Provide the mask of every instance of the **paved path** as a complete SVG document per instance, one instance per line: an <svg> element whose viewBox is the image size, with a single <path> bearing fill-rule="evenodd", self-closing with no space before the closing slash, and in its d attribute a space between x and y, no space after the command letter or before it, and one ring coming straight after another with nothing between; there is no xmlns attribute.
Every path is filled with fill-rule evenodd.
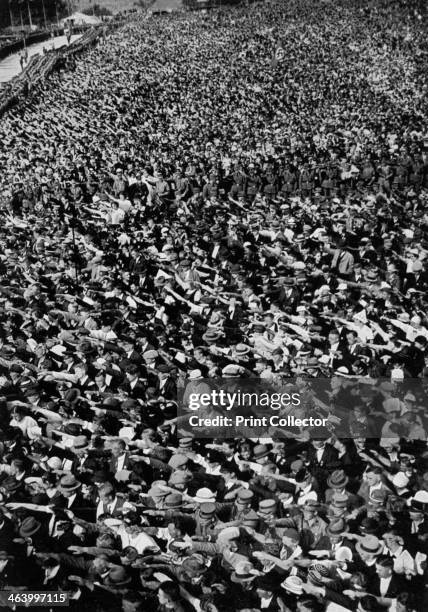
<svg viewBox="0 0 428 612"><path fill-rule="evenodd" d="M19 60L20 55L19 53L15 53L0 61L0 83L6 83L21 72L21 68ZM58 49L67 44L66 36L60 36L53 39L48 39L39 43L34 44L27 47L29 58L39 53L42 53L44 47L51 49L53 44L55 49ZM77 34L72 36L72 41L77 40L81 35Z"/></svg>

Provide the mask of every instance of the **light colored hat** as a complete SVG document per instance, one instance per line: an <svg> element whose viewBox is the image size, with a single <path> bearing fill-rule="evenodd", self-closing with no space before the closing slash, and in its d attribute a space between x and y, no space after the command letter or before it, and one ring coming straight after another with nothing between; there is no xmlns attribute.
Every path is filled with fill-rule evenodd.
<svg viewBox="0 0 428 612"><path fill-rule="evenodd" d="M231 581L235 583L243 583L248 582L255 579L259 573L255 570L253 565L250 561L246 561L235 564L235 570L231 575Z"/></svg>
<svg viewBox="0 0 428 612"><path fill-rule="evenodd" d="M169 493L160 487L164 486L168 483L164 480L159 480L154 482L153 482L151 487L148 491L147 495L150 497L166 497Z"/></svg>
<svg viewBox="0 0 428 612"><path fill-rule="evenodd" d="M391 481L395 488L405 488L408 484L409 483L409 479L403 472L399 472L394 475L394 476Z"/></svg>
<svg viewBox="0 0 428 612"><path fill-rule="evenodd" d="M289 576L281 583L281 587L290 592L297 595L301 595L303 592L303 580L297 576Z"/></svg>
<svg viewBox="0 0 428 612"><path fill-rule="evenodd" d="M189 473L185 471L181 470L174 471L170 478L168 484L173 486L176 485L186 485L191 479L192 481L192 475Z"/></svg>
<svg viewBox="0 0 428 612"><path fill-rule="evenodd" d="M338 561L352 561L352 551L346 546L341 546L336 549L335 554L335 560Z"/></svg>
<svg viewBox="0 0 428 612"><path fill-rule="evenodd" d="M409 392L407 392L404 396L404 400L413 401L411 402L416 402L416 398L413 393Z"/></svg>
<svg viewBox="0 0 428 612"><path fill-rule="evenodd" d="M56 456L52 456L46 462L48 467L52 470L60 470L62 466L62 462L60 458Z"/></svg>
<svg viewBox="0 0 428 612"><path fill-rule="evenodd" d="M412 501L416 501L424 504L428 504L428 491L422 490L420 490L416 492L412 500Z"/></svg>
<svg viewBox="0 0 428 612"><path fill-rule="evenodd" d="M364 553L374 555L380 554L383 548L383 544L376 536L372 535L365 535L356 545L356 549L359 554Z"/></svg>
<svg viewBox="0 0 428 612"><path fill-rule="evenodd" d="M32 484L37 484L42 485L43 483L43 482L42 478L33 476L31 476L24 479L25 484L29 485Z"/></svg>
<svg viewBox="0 0 428 612"><path fill-rule="evenodd" d="M247 345L242 343L238 343L235 348L235 352L237 356L243 356L249 354L251 351L251 347Z"/></svg>
<svg viewBox="0 0 428 612"><path fill-rule="evenodd" d="M355 321L359 321L362 323L366 324L367 322L367 316L365 310L362 310L354 315L353 318Z"/></svg>
<svg viewBox="0 0 428 612"><path fill-rule="evenodd" d="M80 436L76 436L73 440L73 448L78 450L82 450L88 447L89 446L89 442L87 437L82 435L78 435Z"/></svg>
<svg viewBox="0 0 428 612"><path fill-rule="evenodd" d="M345 377L349 377L351 376L348 368L344 366L341 366L337 368L334 373L335 376Z"/></svg>
<svg viewBox="0 0 428 612"><path fill-rule="evenodd" d="M385 448L391 446L399 446L400 442L399 438L398 437L396 438L381 438L379 445L380 447Z"/></svg>
<svg viewBox="0 0 428 612"><path fill-rule="evenodd" d="M81 487L81 483L78 481L76 479L71 473L70 475L66 475L62 477L59 484L58 489L61 492L68 492L76 490Z"/></svg>
<svg viewBox="0 0 428 612"><path fill-rule="evenodd" d="M216 501L216 494L208 488L206 487L205 487L198 490L194 499L197 503L201 503L214 502Z"/></svg>
<svg viewBox="0 0 428 612"><path fill-rule="evenodd" d="M230 364L228 365L222 369L222 376L233 377L239 377L241 370L240 366L239 366L235 364Z"/></svg>
<svg viewBox="0 0 428 612"><path fill-rule="evenodd" d="M194 369L189 372L188 377L189 380L194 380L201 379L202 377L202 373L200 369Z"/></svg>
<svg viewBox="0 0 428 612"><path fill-rule="evenodd" d="M168 464L171 468L175 470L184 468L188 463L189 462L189 458L185 455L181 454L175 454L169 459Z"/></svg>

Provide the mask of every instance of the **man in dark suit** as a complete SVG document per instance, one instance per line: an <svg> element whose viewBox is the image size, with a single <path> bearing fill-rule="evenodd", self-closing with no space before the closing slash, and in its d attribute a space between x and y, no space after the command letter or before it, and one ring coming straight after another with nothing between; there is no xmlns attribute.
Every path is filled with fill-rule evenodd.
<svg viewBox="0 0 428 612"><path fill-rule="evenodd" d="M132 364L126 367L126 382L122 385L124 390L130 398L135 399L145 399L146 395L146 386L144 382L139 377L139 368L136 364Z"/></svg>
<svg viewBox="0 0 428 612"><path fill-rule="evenodd" d="M340 332L336 328L331 330L328 336L328 346L325 352L329 353L330 360L329 364L332 368L336 369L341 366L346 365L350 361L348 353L348 349L346 341L341 339Z"/></svg>
<svg viewBox="0 0 428 612"><path fill-rule="evenodd" d="M126 451L126 444L124 440L120 439L114 442L111 447L111 458L109 462L109 471L113 474L120 470L126 470L130 469L131 460L130 459L130 453Z"/></svg>
<svg viewBox="0 0 428 612"><path fill-rule="evenodd" d="M51 591L60 590L61 586L68 575L70 573L68 568L62 566L57 558L53 556L48 556L42 560L42 567L43 575L41 581L40 588L44 590Z"/></svg>
<svg viewBox="0 0 428 612"><path fill-rule="evenodd" d="M412 272L406 274L403 286L403 293L405 293L410 289L415 289L418 291L424 292L428 290L428 272L424 268L424 264L419 260L415 260L412 265Z"/></svg>
<svg viewBox="0 0 428 612"><path fill-rule="evenodd" d="M222 479L217 486L217 502L231 501L235 499L239 490L242 489L243 482L239 479L240 473L234 461L224 461L221 466L220 472Z"/></svg>
<svg viewBox="0 0 428 612"><path fill-rule="evenodd" d="M97 387L91 375L88 364L82 361L82 362L75 364L74 369L73 367L74 372L73 372L76 377L76 381L74 383L74 387L79 390L80 394L83 394L89 392L96 392Z"/></svg>
<svg viewBox="0 0 428 612"><path fill-rule="evenodd" d="M269 297L270 297L272 301L276 301L279 305L282 311L286 307L294 308L301 299L301 292L296 286L293 278L289 277L281 277L278 282L278 289L275 291L270 293Z"/></svg>
<svg viewBox="0 0 428 612"><path fill-rule="evenodd" d="M4 513L2 508L0 508L0 551L9 551L13 548L14 529L12 521L5 517Z"/></svg>
<svg viewBox="0 0 428 612"><path fill-rule="evenodd" d="M356 331L352 330L346 330L347 352L347 356L350 362L354 362L363 346L357 341L358 335Z"/></svg>
<svg viewBox="0 0 428 612"><path fill-rule="evenodd" d="M157 390L159 394L166 399L172 400L177 397L177 389L175 381L170 376L171 369L170 366L161 364L157 367L158 377Z"/></svg>
<svg viewBox="0 0 428 612"><path fill-rule="evenodd" d="M374 595L385 598L394 599L402 592L407 590L406 581L404 578L393 571L394 561L393 557L385 555L382 555L376 559L376 575L372 577L369 583L368 591Z"/></svg>
<svg viewBox="0 0 428 612"><path fill-rule="evenodd" d="M306 452L306 460L309 464L309 469L311 473L317 480L320 485L326 485L328 476L336 469L340 467L340 463L338 459L338 451L330 444L324 441L329 437L327 430L324 437L320 439L313 439ZM322 435L322 431L318 433ZM324 490L324 486L322 486L322 490Z"/></svg>
<svg viewBox="0 0 428 612"><path fill-rule="evenodd" d="M22 582L22 578L25 574L23 567L26 561L21 561L21 564L15 557L4 550L0 550L0 587L9 586L19 586Z"/></svg>
<svg viewBox="0 0 428 612"><path fill-rule="evenodd" d="M263 576L258 577L255 582L256 592L260 600L258 608L259 610L263 610L269 612L279 612L284 609L282 599L280 603L280 590L278 587L280 582L278 574L274 572L271 572Z"/></svg>
<svg viewBox="0 0 428 612"><path fill-rule="evenodd" d="M346 534L348 530L347 524L342 517L335 520L332 520L327 527L325 535L321 536L314 550L323 551L328 551L328 555L334 558L335 553L339 549L348 548L351 556L355 553L355 547L353 541L346 538Z"/></svg>
<svg viewBox="0 0 428 612"><path fill-rule="evenodd" d="M89 450L89 441L87 437L83 435L74 436L72 448L62 450L55 446L55 455L60 457L62 460L62 470L78 475L78 473L89 471L94 472L102 468L103 466L103 459L102 454L92 450Z"/></svg>
<svg viewBox="0 0 428 612"><path fill-rule="evenodd" d="M114 487L111 483L104 483L99 490L99 496L96 503L96 518L104 514L108 514L114 517L119 516L121 513L123 508L126 504L125 498L118 496Z"/></svg>
<svg viewBox="0 0 428 612"><path fill-rule="evenodd" d="M413 553L419 551L426 554L428 553L428 515L426 510L426 504L414 499L412 499L409 511L411 523L410 526L410 535L408 539L409 551Z"/></svg>
<svg viewBox="0 0 428 612"><path fill-rule="evenodd" d="M391 494L391 490L383 480L383 473L381 468L377 466L369 466L366 471L361 485L357 493L368 504L371 500L371 496L373 492L379 489L383 494L385 499Z"/></svg>
<svg viewBox="0 0 428 612"><path fill-rule="evenodd" d="M134 341L130 338L124 338L122 342L120 347L117 347L117 351L120 351L120 359L118 365L123 371L132 364L137 366L140 371L140 375L145 371L142 353L136 350L134 345ZM151 348L144 349L145 351L151 350L155 350L153 346L149 344L145 345Z"/></svg>
<svg viewBox="0 0 428 612"><path fill-rule="evenodd" d="M238 341L240 336L239 331L239 326L242 321L243 317L243 313L241 303L237 302L236 298L232 297L228 308L226 312L226 318L224 324L224 328L228 334L231 339L231 342Z"/></svg>
<svg viewBox="0 0 428 612"><path fill-rule="evenodd" d="M55 506L63 509L70 510L79 518L90 521L93 519L94 509L93 504L88 500L84 498L80 490L81 484L72 474L66 475L61 478L58 488L60 495L55 500Z"/></svg>

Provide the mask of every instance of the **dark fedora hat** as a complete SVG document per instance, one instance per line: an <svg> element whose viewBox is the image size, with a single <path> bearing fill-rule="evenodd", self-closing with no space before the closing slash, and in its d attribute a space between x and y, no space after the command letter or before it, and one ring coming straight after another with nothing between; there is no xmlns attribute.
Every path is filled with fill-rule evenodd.
<svg viewBox="0 0 428 612"><path fill-rule="evenodd" d="M254 447L253 452L253 456L255 460L257 460L265 457L268 456L271 451L270 450L268 446L263 444L259 444Z"/></svg>
<svg viewBox="0 0 428 612"><path fill-rule="evenodd" d="M170 509L178 509L182 507L183 503L183 499L181 494L177 493L170 493L170 494L166 496L165 501L164 499L165 508Z"/></svg>
<svg viewBox="0 0 428 612"><path fill-rule="evenodd" d="M12 476L8 476L3 482L1 486L6 492L11 493L15 492L21 488L22 487L22 483L17 480Z"/></svg>
<svg viewBox="0 0 428 612"><path fill-rule="evenodd" d="M349 479L343 470L334 470L327 480L328 487L335 489L336 488L341 489L345 487L348 483Z"/></svg>
<svg viewBox="0 0 428 612"><path fill-rule="evenodd" d="M332 536L338 536L343 534L348 531L348 526L345 521L341 518L339 518L339 519L331 521L327 527L327 533Z"/></svg>
<svg viewBox="0 0 428 612"><path fill-rule="evenodd" d="M39 531L41 527L41 523L33 517L31 516L24 519L20 527L19 531L19 535L24 538L32 536Z"/></svg>

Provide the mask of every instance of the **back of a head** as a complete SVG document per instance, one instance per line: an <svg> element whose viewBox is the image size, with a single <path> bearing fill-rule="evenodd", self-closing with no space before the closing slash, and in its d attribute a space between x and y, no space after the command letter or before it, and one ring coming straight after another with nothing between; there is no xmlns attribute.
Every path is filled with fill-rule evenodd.
<svg viewBox="0 0 428 612"><path fill-rule="evenodd" d="M157 605L152 598L149 597L136 591L127 591L125 595L123 595L122 601L124 610L132 610L132 612L153 612L157 609Z"/></svg>
<svg viewBox="0 0 428 612"><path fill-rule="evenodd" d="M159 586L159 590L161 590L168 598L172 602L178 602L181 598L180 592L180 588L178 584L172 581L165 581Z"/></svg>
<svg viewBox="0 0 428 612"><path fill-rule="evenodd" d="M371 595L366 595L359 600L359 602L361 609L365 612L380 612L380 607L375 597Z"/></svg>

